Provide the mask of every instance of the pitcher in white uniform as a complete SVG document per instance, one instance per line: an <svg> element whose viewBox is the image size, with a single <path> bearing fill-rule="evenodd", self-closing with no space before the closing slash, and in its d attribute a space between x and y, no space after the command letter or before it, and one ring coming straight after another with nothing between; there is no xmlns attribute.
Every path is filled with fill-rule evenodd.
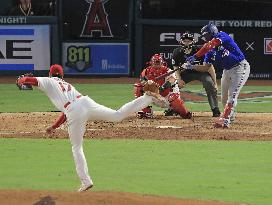
<svg viewBox="0 0 272 205"><path fill-rule="evenodd" d="M54 124L46 129L46 133L51 133L64 122L67 121L69 137L72 145L72 151L75 163L77 173L81 182L81 186L78 191L80 192L88 190L93 186L93 182L88 172L87 164L83 150L83 138L86 128L86 124L88 120L101 120L114 122L118 122L126 118L131 114L141 110L153 102L155 98L146 94L124 105L117 111L104 106L97 103L88 96L84 96L80 93L70 84L63 80L63 71L62 66L55 64L50 67L49 77L23 77L18 79L18 85L29 84L36 86L47 95L56 108L61 111L61 114Z"/></svg>

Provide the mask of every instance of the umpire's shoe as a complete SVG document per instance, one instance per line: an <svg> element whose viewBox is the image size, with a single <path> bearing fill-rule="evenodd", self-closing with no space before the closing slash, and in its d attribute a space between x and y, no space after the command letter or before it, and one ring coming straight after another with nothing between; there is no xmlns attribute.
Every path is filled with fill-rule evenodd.
<svg viewBox="0 0 272 205"><path fill-rule="evenodd" d="M221 114L219 109L220 108L216 107L212 109L213 115L212 117L220 117Z"/></svg>

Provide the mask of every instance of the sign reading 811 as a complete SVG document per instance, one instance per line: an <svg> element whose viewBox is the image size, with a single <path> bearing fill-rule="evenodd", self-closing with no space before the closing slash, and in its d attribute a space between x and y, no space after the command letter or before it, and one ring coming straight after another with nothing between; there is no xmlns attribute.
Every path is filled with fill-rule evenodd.
<svg viewBox="0 0 272 205"><path fill-rule="evenodd" d="M73 46L73 45L67 48L67 59L65 66L78 70L80 72L82 72L87 69L91 67L91 62L90 47L77 46Z"/></svg>
<svg viewBox="0 0 272 205"><path fill-rule="evenodd" d="M129 75L129 43L63 43L63 60L64 70L65 74L79 74L88 75L92 74L99 75L110 75L114 74Z"/></svg>

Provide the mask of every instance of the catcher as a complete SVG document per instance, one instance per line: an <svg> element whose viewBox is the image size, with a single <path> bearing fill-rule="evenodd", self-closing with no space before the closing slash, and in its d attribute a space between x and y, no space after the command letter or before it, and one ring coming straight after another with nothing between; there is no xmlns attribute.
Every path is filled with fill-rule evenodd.
<svg viewBox="0 0 272 205"><path fill-rule="evenodd" d="M204 88L207 94L209 104L213 114L212 117L219 117L221 113L218 106L217 91L217 87L216 76L214 68L211 64L207 65L201 65L199 60L193 63L194 67L189 64L184 64L187 57L192 55L197 52L198 49L193 35L187 31L187 32L183 33L179 42L180 46L173 51L172 64L174 69L180 66L187 68L185 69L181 69L176 71L177 80L180 88L184 87L188 83L194 80L198 80L198 81L202 82ZM176 113L172 110L166 110L164 115L173 115Z"/></svg>
<svg viewBox="0 0 272 205"><path fill-rule="evenodd" d="M187 110L182 99L180 97L180 93L176 78L174 73L173 73L165 77L161 76L171 71L166 65L163 59L158 53L152 56L150 61L148 62L149 66L143 70L140 76L140 81L134 85L134 94L136 98L140 97L145 93L149 95L153 93L154 97L153 103L158 106L164 108L169 108L173 110L180 115L183 119L192 119L192 113ZM153 113L152 108L153 107L149 106L138 112L138 118L153 118ZM154 90L150 93L150 90L152 90L149 85L154 86Z"/></svg>

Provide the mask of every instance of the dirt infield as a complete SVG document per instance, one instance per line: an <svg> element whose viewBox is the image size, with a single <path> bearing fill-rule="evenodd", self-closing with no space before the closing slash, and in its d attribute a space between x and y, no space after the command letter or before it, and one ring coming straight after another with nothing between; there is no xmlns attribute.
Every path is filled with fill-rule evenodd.
<svg viewBox="0 0 272 205"><path fill-rule="evenodd" d="M91 205L89 204L98 205L235 205L230 203L225 203L213 201L208 201L188 200L190 199L183 200L175 198L167 197L160 197L144 195L136 194L125 193L111 192L92 192L80 193L44 191L6 191L2 190L4 191L0 191L0 204L9 205L45 205Z"/></svg>
<svg viewBox="0 0 272 205"><path fill-rule="evenodd" d="M133 139L147 139L170 140L190 140L188 139L207 140L272 140L272 129L271 125L272 121L272 114L264 113L238 113L236 121L230 129L217 129L213 128L212 123L214 119L210 115L212 114L207 112L203 113L194 113L194 120L181 119L178 117L166 117L161 114L163 113L155 113L156 117L153 119L137 119L135 115L119 123L105 122L100 122L96 121L88 123L85 138L106 139L126 138ZM65 125L58 129L56 131L53 135L46 135L45 128L50 125L58 117L59 113L53 112L51 113L1 113L0 116L0 137L19 137L42 138L68 138L67 130ZM29 126L29 121L34 122Z"/></svg>

